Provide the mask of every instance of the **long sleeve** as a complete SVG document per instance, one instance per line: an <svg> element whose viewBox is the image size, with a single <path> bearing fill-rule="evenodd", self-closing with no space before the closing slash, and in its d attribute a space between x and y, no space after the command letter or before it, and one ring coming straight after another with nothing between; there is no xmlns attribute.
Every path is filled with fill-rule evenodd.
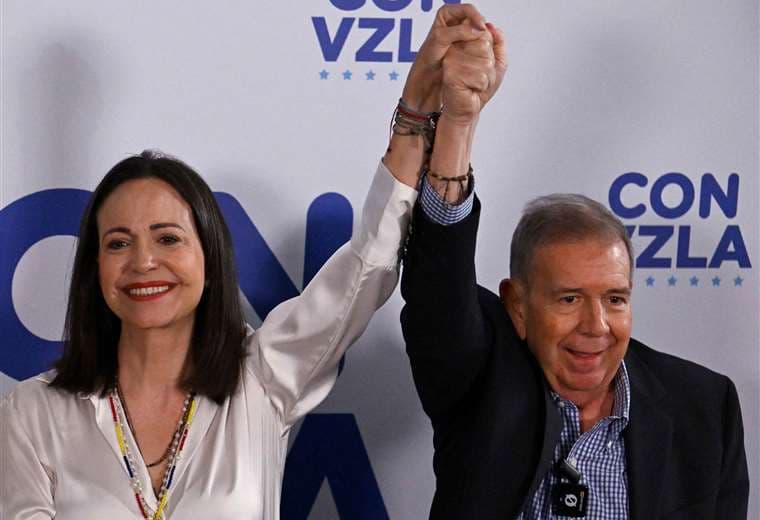
<svg viewBox="0 0 760 520"><path fill-rule="evenodd" d="M471 178L467 188L468 192L467 197L459 204L452 204L445 201L436 191L429 182L426 175L423 175L420 181L420 197L419 202L422 209L425 214L432 222L442 225L451 225L463 220L472 212L474 200L474 185L475 181L474 177Z"/></svg>
<svg viewBox="0 0 760 520"><path fill-rule="evenodd" d="M284 302L271 311L262 325L250 338L249 353L249 367L262 385L285 425L289 426L316 406L327 396L337 377L339 361L349 346L362 334L375 311L388 299L398 281L400 251L404 243L411 213L417 194L416 190L396 181L381 162L378 169L363 208L361 222L349 242L340 248L326 263L299 296Z"/></svg>
<svg viewBox="0 0 760 520"><path fill-rule="evenodd" d="M49 520L55 516L52 473L41 460L10 399L5 399L0 404L0 520Z"/></svg>
<svg viewBox="0 0 760 520"><path fill-rule="evenodd" d="M721 479L717 502L716 518L727 519L746 519L749 495L749 481L746 457L744 445L743 425L737 392L733 383L726 378L727 383L724 403L723 424L724 450L721 471Z"/></svg>
<svg viewBox="0 0 760 520"><path fill-rule="evenodd" d="M445 226L432 222L421 209L415 209L412 232L407 248L401 285L402 296L406 302L401 317L403 333L416 385L424 410L433 420L460 402L477 378L487 357L492 341L479 301L474 261L475 246L479 214L479 203L476 198L472 213L460 222Z"/></svg>

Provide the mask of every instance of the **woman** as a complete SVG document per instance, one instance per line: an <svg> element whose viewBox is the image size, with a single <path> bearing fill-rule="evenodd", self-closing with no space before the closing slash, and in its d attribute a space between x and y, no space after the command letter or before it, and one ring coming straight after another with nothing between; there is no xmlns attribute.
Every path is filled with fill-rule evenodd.
<svg viewBox="0 0 760 520"><path fill-rule="evenodd" d="M385 213L375 212L363 224L365 240L357 237L337 252L302 295L275 308L256 333L246 329L240 309L230 237L209 187L181 161L148 153L122 161L111 170L96 189L83 218L73 270L64 353L56 371L20 384L9 401L18 417L11 416L10 461L15 473L9 501L29 500L29 505L19 504L18 514L44 511L43 518L112 518L121 511L153 518L157 513L178 518L240 518L244 512L256 512L255 517L272 518L276 508L289 426L326 396L335 379L338 361L349 344L359 336L375 309L394 288L396 255L415 192L386 175L378 176L370 199L387 201ZM378 235L375 228L385 226L388 232Z"/></svg>
<svg viewBox="0 0 760 520"><path fill-rule="evenodd" d="M450 178L468 164L472 132L456 122L459 112L477 110L466 81L441 83L441 61L453 41L491 39L480 16L471 6L444 6L411 71L403 96L404 102L388 151L376 174L357 229L350 242L336 252L299 296L276 307L256 332L245 325L239 304L230 237L210 189L190 167L175 159L147 152L118 163L98 185L83 216L71 284L63 355L55 370L19 384L0 409L1 517L17 519L120 518L278 518L281 480L291 425L325 398L337 378L338 362L348 346L362 333L375 309L387 299L397 282L399 252L403 243L432 126L421 114L447 103L447 116L440 119L432 163ZM493 59L484 59L479 71L465 52L458 52L446 65L460 79L476 75L481 89L483 72L493 73ZM488 45L474 45L472 53L489 53Z"/></svg>

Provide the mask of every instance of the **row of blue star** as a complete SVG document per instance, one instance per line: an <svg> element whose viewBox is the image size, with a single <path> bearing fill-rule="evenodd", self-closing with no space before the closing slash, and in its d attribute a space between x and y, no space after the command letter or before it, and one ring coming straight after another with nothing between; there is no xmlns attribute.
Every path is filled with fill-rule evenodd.
<svg viewBox="0 0 760 520"><path fill-rule="evenodd" d="M336 75L341 76L343 80L351 80L354 73L347 69L343 72ZM379 75L372 70L367 71L364 75L367 81L374 81L377 75ZM320 80L325 80L329 79L331 73L324 69L319 72ZM401 75L395 71L388 73L388 77L390 81L397 81Z"/></svg>
<svg viewBox="0 0 760 520"><path fill-rule="evenodd" d="M715 276L704 283L711 283L713 287L720 287L722 280L719 276ZM667 285L672 288L677 285L679 280L677 277L672 275L666 279ZM695 275L687 279L690 286L695 287L699 286L701 279ZM651 275L645 279L647 288L655 286L656 279ZM740 287L745 280L740 276L736 276L733 280L733 285L736 287Z"/></svg>

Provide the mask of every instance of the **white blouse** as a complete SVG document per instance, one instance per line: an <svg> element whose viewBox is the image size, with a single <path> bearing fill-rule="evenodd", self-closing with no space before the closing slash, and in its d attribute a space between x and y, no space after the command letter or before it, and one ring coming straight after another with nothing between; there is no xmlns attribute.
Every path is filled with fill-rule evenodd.
<svg viewBox="0 0 760 520"><path fill-rule="evenodd" d="M339 249L326 263L301 295L278 305L255 333L251 328L246 339L249 355L239 391L219 405L202 396L170 489L165 519L278 519L282 478L290 427L325 398L336 381L338 363L345 350L362 334L375 310L388 299L398 281L398 261L417 191L395 180L381 162L363 208L362 222L349 242ZM78 396L48 386L53 375L49 372L20 383L0 407L0 520L83 519L132 520L142 518L119 450L108 401L96 395ZM128 427L126 434L144 490L151 490L149 473ZM158 503L151 492L144 493L149 506L155 510Z"/></svg>

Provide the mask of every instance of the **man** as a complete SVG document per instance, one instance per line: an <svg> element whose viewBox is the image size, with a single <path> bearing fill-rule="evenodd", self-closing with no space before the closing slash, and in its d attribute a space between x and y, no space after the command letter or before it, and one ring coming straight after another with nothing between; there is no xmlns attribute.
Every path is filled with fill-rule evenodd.
<svg viewBox="0 0 760 520"><path fill-rule="evenodd" d="M749 488L741 416L735 387L727 377L648 347L630 337L633 254L623 225L603 206L580 195L553 195L530 202L514 233L511 246L511 278L502 281L498 296L476 285L474 254L480 206L467 176L440 175L433 163L423 182L404 261L402 325L417 390L433 425L437 487L431 511L432 519L545 519L576 517L599 519L746 519ZM444 115L448 84L454 80L443 62ZM473 129L479 110L471 113ZM461 162L469 163L469 147Z"/></svg>

